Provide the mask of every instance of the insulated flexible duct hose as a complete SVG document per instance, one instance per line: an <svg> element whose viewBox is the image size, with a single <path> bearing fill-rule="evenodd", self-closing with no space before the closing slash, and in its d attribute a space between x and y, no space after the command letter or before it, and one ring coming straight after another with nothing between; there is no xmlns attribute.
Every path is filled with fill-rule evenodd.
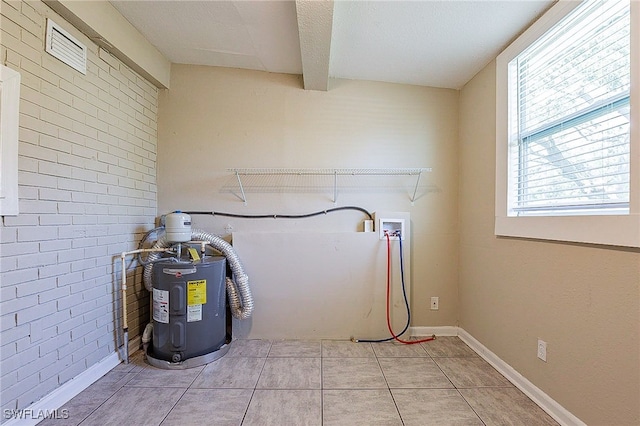
<svg viewBox="0 0 640 426"><path fill-rule="evenodd" d="M201 230L193 229L191 236L192 241L205 241L212 247L221 253L227 260L233 274L233 280L229 278L226 279L226 288L230 307L233 317L242 320L250 317L253 310L253 301L250 289L248 283L248 277L245 273L239 258L231 245L221 237L206 232ZM152 290L152 267L154 262L160 259L161 253L151 253L148 257L147 263L144 268L143 275L143 279L146 289L151 292ZM166 248L171 246L163 235L153 246L154 249L161 248Z"/></svg>

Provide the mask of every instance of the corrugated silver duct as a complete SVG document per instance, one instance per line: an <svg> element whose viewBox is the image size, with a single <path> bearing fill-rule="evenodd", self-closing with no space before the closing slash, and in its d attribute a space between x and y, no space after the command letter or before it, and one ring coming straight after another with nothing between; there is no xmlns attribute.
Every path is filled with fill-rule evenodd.
<svg viewBox="0 0 640 426"><path fill-rule="evenodd" d="M146 288L149 292L152 292L152 268L154 262L161 258L161 252L153 252L148 255L144 268L143 273L143 281ZM152 247L154 249L168 248L170 245L167 241L164 235L160 237Z"/></svg>
<svg viewBox="0 0 640 426"><path fill-rule="evenodd" d="M220 252L227 260L233 274L233 279L227 278L226 283L227 294L232 315L236 318L242 320L250 317L253 310L253 301L248 281L248 277L245 273L239 258L231 245L221 237L206 232L201 230L193 229L191 236L191 241L205 241L213 248ZM152 291L152 271L153 263L162 257L160 253L151 253L148 257L143 273L143 279L145 286L148 291ZM164 235L153 246L154 249L161 248L168 248L170 245Z"/></svg>

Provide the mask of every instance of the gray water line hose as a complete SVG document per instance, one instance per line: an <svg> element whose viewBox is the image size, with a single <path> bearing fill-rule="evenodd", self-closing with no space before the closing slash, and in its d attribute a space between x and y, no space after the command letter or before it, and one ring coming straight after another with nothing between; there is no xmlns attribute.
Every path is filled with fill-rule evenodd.
<svg viewBox="0 0 640 426"><path fill-rule="evenodd" d="M247 319L251 316L253 309L253 300L249 286L249 280L237 254L231 245L221 237L193 228L191 236L192 241L205 241L213 248L220 252L227 260L233 274L233 279L227 278L225 283L231 312L234 318L242 320ZM143 272L143 281L147 290L152 292L152 271L153 263L161 258L161 253L151 253L148 257ZM163 234L154 245L153 248L166 248L170 246Z"/></svg>

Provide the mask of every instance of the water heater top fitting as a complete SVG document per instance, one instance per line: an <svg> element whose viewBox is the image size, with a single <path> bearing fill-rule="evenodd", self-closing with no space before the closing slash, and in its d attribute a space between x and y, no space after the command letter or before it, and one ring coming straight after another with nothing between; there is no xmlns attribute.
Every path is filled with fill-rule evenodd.
<svg viewBox="0 0 640 426"><path fill-rule="evenodd" d="M165 216L165 228L166 240L170 243L182 243L190 241L192 232L191 227L191 220L190 216L178 210Z"/></svg>

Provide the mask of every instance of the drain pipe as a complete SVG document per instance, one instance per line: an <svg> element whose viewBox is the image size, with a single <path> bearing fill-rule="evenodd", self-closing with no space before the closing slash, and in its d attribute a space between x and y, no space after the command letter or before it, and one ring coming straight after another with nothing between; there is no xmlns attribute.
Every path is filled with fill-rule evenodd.
<svg viewBox="0 0 640 426"><path fill-rule="evenodd" d="M127 255L137 254L145 252L167 252L171 250L167 248L152 248L150 249L139 249L127 252L122 252L121 257L121 271L122 275L121 280L122 302L122 327L123 333L124 355L123 357L126 364L129 364L129 356L128 321L126 305L126 291L127 287L126 282L126 265L125 260Z"/></svg>

